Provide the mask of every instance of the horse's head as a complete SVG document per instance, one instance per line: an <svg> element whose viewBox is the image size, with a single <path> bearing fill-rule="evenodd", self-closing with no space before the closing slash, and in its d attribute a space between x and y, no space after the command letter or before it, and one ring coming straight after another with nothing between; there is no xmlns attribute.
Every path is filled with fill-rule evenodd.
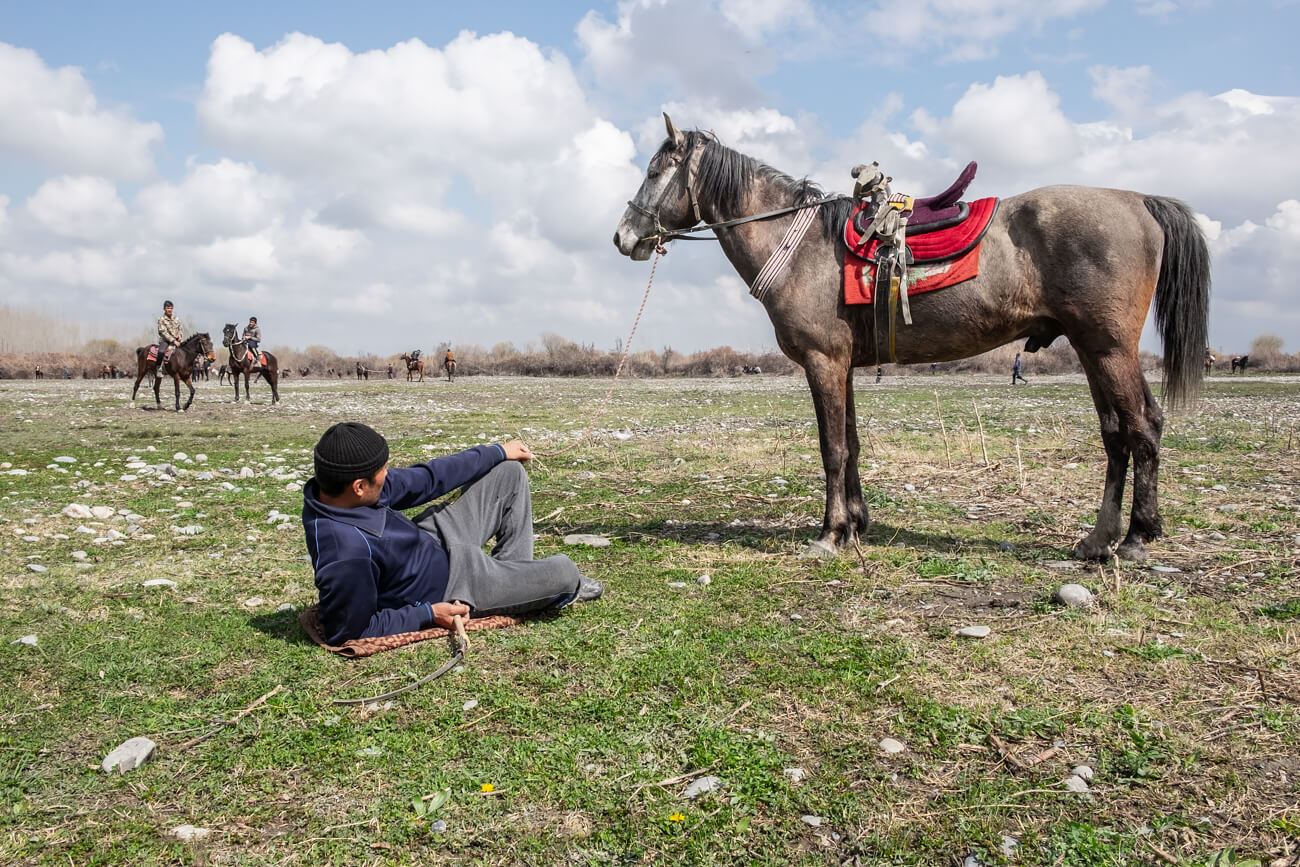
<svg viewBox="0 0 1300 867"><path fill-rule="evenodd" d="M212 342L208 332L198 333L199 341L199 350L201 355L211 361L215 360L215 356Z"/></svg>
<svg viewBox="0 0 1300 867"><path fill-rule="evenodd" d="M223 332L223 340L222 345L229 348L235 340L236 330L236 325L228 323L224 325Z"/></svg>
<svg viewBox="0 0 1300 867"><path fill-rule="evenodd" d="M667 231L687 229L701 222L694 181L703 145L697 136L692 146L692 138L678 130L665 112L667 138L651 160L644 180L622 216L613 239L616 246L621 253L637 261L647 260L657 244L657 237Z"/></svg>

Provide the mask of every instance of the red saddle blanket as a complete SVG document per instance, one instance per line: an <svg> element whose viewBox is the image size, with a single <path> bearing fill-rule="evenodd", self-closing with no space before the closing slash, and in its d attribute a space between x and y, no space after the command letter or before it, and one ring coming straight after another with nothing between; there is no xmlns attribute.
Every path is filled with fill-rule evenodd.
<svg viewBox="0 0 1300 867"><path fill-rule="evenodd" d="M147 353L147 361L152 363L158 361L158 349L156 345L149 345ZM169 347L164 355L164 360L170 357L172 351L172 347Z"/></svg>
<svg viewBox="0 0 1300 867"><path fill-rule="evenodd" d="M908 296L956 285L978 275L981 240L996 211L998 198L984 198L969 203L969 218L955 226L906 238L914 263L908 266ZM845 226L845 242L848 247L843 264L843 286L846 305L872 303L876 269L875 255L880 245L879 237L864 241L851 216Z"/></svg>
<svg viewBox="0 0 1300 867"><path fill-rule="evenodd" d="M263 367L267 366L267 359L265 353L260 351L255 359L251 350L245 350L245 360L253 361L256 364Z"/></svg>

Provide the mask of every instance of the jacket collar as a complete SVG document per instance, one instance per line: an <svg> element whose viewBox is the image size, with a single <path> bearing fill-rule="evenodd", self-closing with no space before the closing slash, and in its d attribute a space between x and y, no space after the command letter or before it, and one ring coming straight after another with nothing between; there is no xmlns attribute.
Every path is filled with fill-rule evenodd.
<svg viewBox="0 0 1300 867"><path fill-rule="evenodd" d="M384 505L382 496L379 504L348 509L329 506L318 499L319 488L316 480L313 476L304 487L304 497L305 511L335 521L356 527L377 538L381 538L386 525L389 509Z"/></svg>

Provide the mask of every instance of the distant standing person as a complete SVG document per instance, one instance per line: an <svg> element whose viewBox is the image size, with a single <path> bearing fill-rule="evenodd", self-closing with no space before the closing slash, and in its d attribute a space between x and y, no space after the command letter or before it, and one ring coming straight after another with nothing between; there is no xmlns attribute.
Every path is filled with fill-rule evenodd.
<svg viewBox="0 0 1300 867"><path fill-rule="evenodd" d="M877 366L876 373L875 382L880 383L882 379L883 375L883 366Z"/></svg>
<svg viewBox="0 0 1300 867"><path fill-rule="evenodd" d="M1029 382L1021 375L1022 367L1021 353L1017 352L1013 365L1011 384L1014 386L1018 380L1027 384Z"/></svg>

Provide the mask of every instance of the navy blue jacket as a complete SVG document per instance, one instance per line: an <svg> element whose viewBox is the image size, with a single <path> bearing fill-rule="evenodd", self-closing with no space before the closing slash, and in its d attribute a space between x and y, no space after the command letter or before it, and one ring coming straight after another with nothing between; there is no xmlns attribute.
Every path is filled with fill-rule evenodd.
<svg viewBox="0 0 1300 867"><path fill-rule="evenodd" d="M327 641L334 646L353 639L421 630L433 625L432 604L444 601L449 572L448 557L437 536L424 531L398 510L416 507L477 480L506 458L502 447L493 443L405 468L390 469L377 504L349 509L330 507L319 500L319 486L314 478L305 485L302 518L319 596L319 616Z"/></svg>

